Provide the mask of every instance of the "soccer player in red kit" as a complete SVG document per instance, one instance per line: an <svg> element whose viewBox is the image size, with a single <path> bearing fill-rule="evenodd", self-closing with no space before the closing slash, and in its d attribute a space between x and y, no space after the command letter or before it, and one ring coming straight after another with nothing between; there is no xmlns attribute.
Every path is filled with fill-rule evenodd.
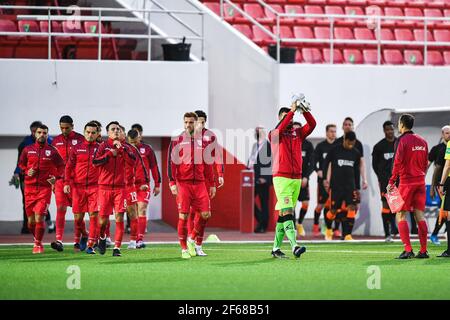
<svg viewBox="0 0 450 320"><path fill-rule="evenodd" d="M139 127L129 132L128 138L128 142L132 145L137 148L138 152L143 160L144 166L137 166L136 171L136 185L138 217L138 232L136 248L140 249L145 247L144 238L145 231L147 227L147 209L150 198L151 192L149 181L148 182L150 171L154 182L153 196L157 196L160 192L160 188L161 178L156 157L152 147L149 145L142 142L142 126L137 124L133 126L139 126ZM134 130L137 134L129 135Z"/></svg>
<svg viewBox="0 0 450 320"><path fill-rule="evenodd" d="M201 138L195 137L195 132L196 122L198 118L196 114L192 112L184 113L184 132L178 136L173 138L170 144L168 154L168 174L170 187L172 194L176 196L179 215L178 228L178 232L180 243L182 250L182 258L187 259L192 258L187 247L187 238L188 234L187 225L187 220L191 207L197 212L201 212L202 217L209 218L210 214L210 199L214 198L216 190L214 183L214 178L212 165L206 163L203 154L206 146ZM210 184L209 194L206 187L205 180Z"/></svg>
<svg viewBox="0 0 450 320"><path fill-rule="evenodd" d="M84 136L74 131L73 119L69 115L65 115L60 118L59 124L62 133L53 139L52 144L58 151L65 164L67 161L72 147L82 143L85 139ZM71 206L71 195L64 193L64 182L62 178L56 182L54 190L57 209L56 220L56 241L51 243L51 247L59 252L63 251L63 239L65 223L65 217L68 206ZM83 240L87 240L87 234L85 230L84 219L82 224L83 228L82 232L85 239Z"/></svg>
<svg viewBox="0 0 450 320"><path fill-rule="evenodd" d="M197 124L199 139L201 138L205 146L204 156L208 164L213 164L213 170L215 169L218 179L217 184L217 188L223 187L224 181L224 166L222 158L222 150L218 148L217 137L212 131L205 128L207 117L206 113L201 110L194 111L198 117ZM207 221L210 217L202 216L200 212L195 212L192 206L190 212L188 219L188 233L189 235L187 243L191 256L208 256L202 249L202 245ZM207 190L209 190L211 186L205 181Z"/></svg>
<svg viewBox="0 0 450 320"><path fill-rule="evenodd" d="M48 127L42 124L37 129L35 133L36 142L24 148L20 156L18 166L25 174L25 189L24 193L26 214L28 219L28 227L34 238L33 254L39 254L44 252L42 241L45 232L44 219L51 200L52 186L63 177L64 168L64 164L63 160L56 149L47 143L48 131Z"/></svg>
<svg viewBox="0 0 450 320"><path fill-rule="evenodd" d="M399 178L399 192L404 201L403 208L396 214L399 233L405 249L397 259L424 258L429 258L427 251L427 242L428 230L424 215L426 199L426 189L425 180L428 164L428 149L427 142L421 137L412 131L414 124L414 117L408 114L404 114L399 118L398 125L398 129L401 134L395 145L395 153L392 174L386 191L390 193ZM405 217L408 212L413 212L418 225L420 245L420 252L415 256L411 246L409 234L409 227Z"/></svg>
<svg viewBox="0 0 450 320"><path fill-rule="evenodd" d="M72 147L65 169L64 192L67 194L72 194L72 205L74 216L75 233L74 246L74 251L84 251L88 247L86 252L89 254L95 254L93 247L97 241L98 209L98 184L99 172L98 167L94 166L92 162L99 145L96 140L98 135L98 128L95 122L90 122L85 125L84 129L85 141ZM87 211L90 219L88 242L83 239L80 240L82 229L82 222Z"/></svg>
<svg viewBox="0 0 450 320"><path fill-rule="evenodd" d="M121 130L120 125L116 120L108 124L106 128L108 135L108 140L103 142L99 147L94 157L93 164L99 167L99 171L98 190L99 194L98 198L99 210L99 228L100 226L98 250L101 255L105 254L106 250L106 236L105 232L109 219L109 217L114 210L116 222L115 241L115 246L113 250L113 256L121 256L120 249L123 237L124 229L124 214L125 210L124 206L125 194L125 162L129 165L134 166L136 159L129 146L120 141L120 136Z"/></svg>

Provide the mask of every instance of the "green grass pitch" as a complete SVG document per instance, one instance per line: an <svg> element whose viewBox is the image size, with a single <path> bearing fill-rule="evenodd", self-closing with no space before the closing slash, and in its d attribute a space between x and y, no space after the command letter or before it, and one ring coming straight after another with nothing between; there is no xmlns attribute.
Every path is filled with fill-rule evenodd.
<svg viewBox="0 0 450 320"><path fill-rule="evenodd" d="M227 299L419 299L450 299L450 259L436 258L444 249L446 244L429 247L431 259L425 260L416 259L403 261L393 259L403 250L400 243L387 244L381 243L339 243L307 244L307 251L301 259L274 259L270 257L271 244L232 244L216 243L203 246L209 257L197 257L182 261L178 245L149 245L146 249L130 251L124 248L122 257L112 257L110 248L105 256L89 256L84 253L74 253L68 245L63 253L54 252L48 247L43 255L31 255L32 246L0 246L0 299ZM80 289L68 289L67 283L72 274L68 273L69 266L78 266L80 271ZM289 253L288 245L284 244L285 253ZM414 250L418 251L418 243L414 242Z"/></svg>

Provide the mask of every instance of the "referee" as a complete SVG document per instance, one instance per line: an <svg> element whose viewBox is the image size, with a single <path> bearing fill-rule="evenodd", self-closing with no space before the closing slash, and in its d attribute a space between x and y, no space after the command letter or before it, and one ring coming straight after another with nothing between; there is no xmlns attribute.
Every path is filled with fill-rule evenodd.
<svg viewBox="0 0 450 320"><path fill-rule="evenodd" d="M447 144L445 155L445 164L440 183L439 193L443 196L442 207L443 211L450 211L450 196L447 195L450 189L450 140ZM447 214L446 228L447 226L447 249L438 257L442 257L449 258L450 256L450 220Z"/></svg>

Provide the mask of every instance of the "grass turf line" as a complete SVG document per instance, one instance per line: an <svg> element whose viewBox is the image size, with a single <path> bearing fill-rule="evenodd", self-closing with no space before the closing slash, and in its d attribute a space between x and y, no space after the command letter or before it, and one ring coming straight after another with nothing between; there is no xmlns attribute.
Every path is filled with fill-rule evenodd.
<svg viewBox="0 0 450 320"><path fill-rule="evenodd" d="M300 259L294 259L287 245L283 246L286 254L292 258L283 260L275 259L270 257L271 246L266 244L208 244L204 246L209 257L195 257L189 260L181 260L179 247L175 245L153 245L143 250L122 250L123 257L112 257L110 248L104 256L90 256L84 253L74 253L69 245L62 254L55 252L47 246L43 255L31 255L31 246L0 246L0 299L287 299L448 299L450 295L450 277L446 276L450 266L450 259L435 258L445 249L446 245L428 247L431 259L402 261L393 259L403 250L401 244L359 243L348 243L330 244L307 244L307 253ZM74 265L81 269L81 289L68 290L66 283L71 274L67 274L67 268ZM368 290L369 266L379 266L381 273L381 289ZM418 243L414 241L414 250L418 252Z"/></svg>

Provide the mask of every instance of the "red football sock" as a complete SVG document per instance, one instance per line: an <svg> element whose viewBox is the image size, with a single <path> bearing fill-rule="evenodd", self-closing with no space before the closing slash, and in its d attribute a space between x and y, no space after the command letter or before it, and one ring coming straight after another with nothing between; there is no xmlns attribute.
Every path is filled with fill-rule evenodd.
<svg viewBox="0 0 450 320"><path fill-rule="evenodd" d="M400 221L398 224L398 228L400 235L400 237L405 247L405 251L410 252L412 251L411 242L410 243L409 227L407 221Z"/></svg>
<svg viewBox="0 0 450 320"><path fill-rule="evenodd" d="M195 224L193 232L191 235L191 239L195 239L197 245L201 246L202 245L205 228L207 223L208 219L204 219L200 214L197 214L195 218Z"/></svg>
<svg viewBox="0 0 450 320"><path fill-rule="evenodd" d="M28 223L28 225L27 223L28 229L33 236L35 236L35 232L36 224L32 224Z"/></svg>
<svg viewBox="0 0 450 320"><path fill-rule="evenodd" d="M179 238L180 244L182 249L185 250L187 249L187 237L188 233L187 226L187 220L186 220L179 218L178 225L178 229L177 227Z"/></svg>
<svg viewBox="0 0 450 320"><path fill-rule="evenodd" d="M81 234L83 237L87 237L88 235L87 231L86 230L86 224L84 218L81 221Z"/></svg>
<svg viewBox="0 0 450 320"><path fill-rule="evenodd" d="M192 207L191 206L189 215L187 221L188 221L187 225L188 235L191 235L194 229L195 223L195 221L196 213Z"/></svg>
<svg viewBox="0 0 450 320"><path fill-rule="evenodd" d="M144 236L146 228L147 228L147 217L145 216L139 216L138 219L138 241L143 241Z"/></svg>
<svg viewBox="0 0 450 320"><path fill-rule="evenodd" d="M56 220L56 240L62 242L64 233L65 223L65 219L66 209L64 210L57 209Z"/></svg>
<svg viewBox="0 0 450 320"><path fill-rule="evenodd" d="M74 219L74 243L78 243L80 242L81 234L81 220Z"/></svg>
<svg viewBox="0 0 450 320"><path fill-rule="evenodd" d="M89 231L88 247L93 247L93 246L97 240L97 232L98 226L97 228L98 221L98 217L96 216L90 216Z"/></svg>
<svg viewBox="0 0 450 320"><path fill-rule="evenodd" d="M138 232L138 218L136 217L130 221L130 240L137 240Z"/></svg>
<svg viewBox="0 0 450 320"><path fill-rule="evenodd" d="M120 249L122 242L124 231L124 223L125 222L121 221L122 222L116 221L115 242L115 248L119 248Z"/></svg>
<svg viewBox="0 0 450 320"><path fill-rule="evenodd" d="M45 230L45 226L44 221L40 221L42 222L36 222L35 229L35 245L42 245L42 242Z"/></svg>
<svg viewBox="0 0 450 320"><path fill-rule="evenodd" d="M421 253L425 253L427 251L427 247L428 229L427 224L425 220L424 220L417 222L418 226L418 232L420 244L421 247L420 250Z"/></svg>
<svg viewBox="0 0 450 320"><path fill-rule="evenodd" d="M110 237L111 236L110 231L110 221L109 218L106 226L105 234L106 232L106 237Z"/></svg>

